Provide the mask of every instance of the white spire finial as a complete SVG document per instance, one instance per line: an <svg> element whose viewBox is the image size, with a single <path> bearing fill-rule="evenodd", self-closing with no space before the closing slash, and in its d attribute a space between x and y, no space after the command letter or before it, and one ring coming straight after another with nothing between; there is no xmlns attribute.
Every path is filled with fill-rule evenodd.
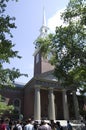
<svg viewBox="0 0 86 130"><path fill-rule="evenodd" d="M43 6L43 26L46 26L46 19L45 12L45 8Z"/></svg>
<svg viewBox="0 0 86 130"><path fill-rule="evenodd" d="M45 9L43 5L43 21L42 21L43 22L41 28L40 28L40 35L39 36L40 38L43 38L46 37L48 33L48 28L46 23ZM44 5L44 4L43 4Z"/></svg>

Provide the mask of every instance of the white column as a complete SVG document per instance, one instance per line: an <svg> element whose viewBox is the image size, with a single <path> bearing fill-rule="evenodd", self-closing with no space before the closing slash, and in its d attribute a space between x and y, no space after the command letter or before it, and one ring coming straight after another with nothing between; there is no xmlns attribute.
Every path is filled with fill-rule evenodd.
<svg viewBox="0 0 86 130"><path fill-rule="evenodd" d="M55 107L54 98L53 89L51 87L49 90L49 110L48 108L49 112L49 120L55 120Z"/></svg>
<svg viewBox="0 0 86 130"><path fill-rule="evenodd" d="M69 115L68 104L66 91L64 88L63 93L63 107L64 119L67 120L69 119Z"/></svg>
<svg viewBox="0 0 86 130"><path fill-rule="evenodd" d="M35 87L35 98L34 102L35 100L34 105L34 120L40 120L41 118L41 110L40 97L40 88L39 87Z"/></svg>
<svg viewBox="0 0 86 130"><path fill-rule="evenodd" d="M73 91L73 99L74 103L75 115L76 119L79 119L80 115L79 114L79 107L78 100L76 95L76 91Z"/></svg>

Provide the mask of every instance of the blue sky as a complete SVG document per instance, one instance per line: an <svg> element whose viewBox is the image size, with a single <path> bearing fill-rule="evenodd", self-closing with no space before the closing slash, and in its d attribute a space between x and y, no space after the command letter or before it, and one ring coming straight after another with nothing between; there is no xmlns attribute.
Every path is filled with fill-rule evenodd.
<svg viewBox="0 0 86 130"><path fill-rule="evenodd" d="M43 13L43 4L45 8L46 16L47 23L52 29L54 26L57 22L57 20L59 24L60 22L56 16L58 11L64 8L68 4L69 0L34 0L20 0L17 2L9 2L7 9L7 13L11 16L15 16L16 18L15 23L17 27L17 29L12 30L13 37L12 40L15 45L14 50L15 50L19 51L18 55L22 56L22 59L15 59L17 58L12 59L10 65L6 65L6 67L12 68L13 67L20 69L20 72L28 74L28 77L25 77L23 76L15 80L18 82L25 83L29 81L33 76L34 70L33 71L34 63L34 59L33 55L35 46L34 45L33 43L39 35L39 30L42 25ZM55 23L54 25L52 24Z"/></svg>

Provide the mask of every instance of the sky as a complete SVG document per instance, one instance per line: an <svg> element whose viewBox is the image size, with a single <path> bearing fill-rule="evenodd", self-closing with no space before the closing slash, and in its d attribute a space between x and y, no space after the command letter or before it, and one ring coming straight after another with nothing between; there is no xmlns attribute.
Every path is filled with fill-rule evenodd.
<svg viewBox="0 0 86 130"><path fill-rule="evenodd" d="M53 32L56 26L62 24L62 22L58 19L60 19L59 14L60 14L59 12L63 10L67 5L69 1L70 0L19 0L18 2L12 1L9 2L7 8L6 13L16 18L15 23L17 27L16 29L12 29L13 38L11 39L15 45L16 46L12 49L19 51L19 55L23 57L20 59L15 58L11 60L10 64L5 64L5 67L13 68L14 67L19 69L21 73L28 74L28 77L25 77L23 76L15 80L17 82L22 83L26 83L33 77L34 71L34 59L33 54L35 50L35 46L33 43L39 35L40 34L39 31L42 25L43 17L43 7L45 8L46 18L47 25L50 29Z"/></svg>

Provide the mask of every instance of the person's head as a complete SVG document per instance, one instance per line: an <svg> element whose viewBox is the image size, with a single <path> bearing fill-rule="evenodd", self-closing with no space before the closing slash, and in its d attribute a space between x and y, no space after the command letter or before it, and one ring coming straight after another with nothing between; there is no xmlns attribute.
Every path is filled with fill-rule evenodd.
<svg viewBox="0 0 86 130"><path fill-rule="evenodd" d="M60 126L60 122L58 120L56 123L57 126Z"/></svg>
<svg viewBox="0 0 86 130"><path fill-rule="evenodd" d="M45 123L45 121L43 120L41 120L41 125L44 125Z"/></svg>
<svg viewBox="0 0 86 130"><path fill-rule="evenodd" d="M17 124L21 124L21 120L19 120L18 119Z"/></svg>
<svg viewBox="0 0 86 130"><path fill-rule="evenodd" d="M17 123L17 121L14 121L13 124L16 125Z"/></svg>
<svg viewBox="0 0 86 130"><path fill-rule="evenodd" d="M30 117L27 121L27 123L32 123L30 122L32 121Z"/></svg>
<svg viewBox="0 0 86 130"><path fill-rule="evenodd" d="M54 122L54 120L50 120L50 123L53 124Z"/></svg>
<svg viewBox="0 0 86 130"><path fill-rule="evenodd" d="M68 125L69 124L69 120L67 120Z"/></svg>
<svg viewBox="0 0 86 130"><path fill-rule="evenodd" d="M6 118L5 121L6 124L9 124L10 120L9 118Z"/></svg>

